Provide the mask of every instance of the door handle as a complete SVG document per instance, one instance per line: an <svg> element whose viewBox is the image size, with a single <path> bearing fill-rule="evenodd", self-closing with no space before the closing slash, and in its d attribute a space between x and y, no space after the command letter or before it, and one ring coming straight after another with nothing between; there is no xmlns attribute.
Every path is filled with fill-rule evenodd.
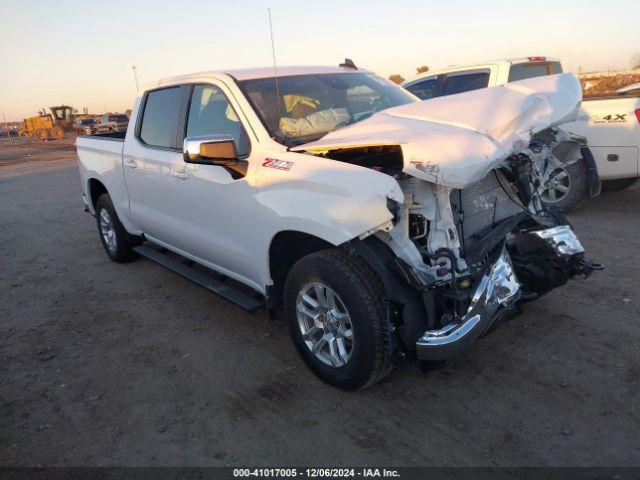
<svg viewBox="0 0 640 480"><path fill-rule="evenodd" d="M133 169L137 168L137 164L134 160L130 158L126 158L124 161L125 166L126 166L129 168Z"/></svg>

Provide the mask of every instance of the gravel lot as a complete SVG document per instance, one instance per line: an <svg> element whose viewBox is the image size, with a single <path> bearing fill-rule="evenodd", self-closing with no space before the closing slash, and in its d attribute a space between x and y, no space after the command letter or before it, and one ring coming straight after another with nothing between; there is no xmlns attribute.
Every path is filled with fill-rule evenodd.
<svg viewBox="0 0 640 480"><path fill-rule="evenodd" d="M640 189L636 187L596 198L570 217L591 257L608 267L585 281L576 281L527 306L526 312L474 346L466 355L425 377L416 366L394 371L384 382L362 392L345 393L324 385L309 373L298 358L282 325L268 321L264 313L251 315L147 260L121 265L110 262L101 247L93 218L83 212L74 152L70 141L0 148L0 465L281 465L296 464L537 466L640 465L640 341L638 280L640 276Z"/></svg>

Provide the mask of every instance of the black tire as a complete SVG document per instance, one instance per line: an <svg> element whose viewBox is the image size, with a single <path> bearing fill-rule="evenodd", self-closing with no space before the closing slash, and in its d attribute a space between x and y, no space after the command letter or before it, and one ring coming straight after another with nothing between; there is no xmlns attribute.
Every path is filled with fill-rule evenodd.
<svg viewBox="0 0 640 480"><path fill-rule="evenodd" d="M121 223L113 206L112 200L109 195L105 193L98 198L95 209L97 226L101 242L107 254L113 262L124 263L132 260L137 257L131 248L142 243L142 238L128 234ZM109 246L102 233L102 225L104 218L101 211L104 210L111 222L115 246Z"/></svg>
<svg viewBox="0 0 640 480"><path fill-rule="evenodd" d="M367 387L382 379L391 370L391 366L385 357L385 310L383 302L384 293L382 285L376 274L361 260L341 250L331 249L313 253L304 257L294 264L287 277L284 292L284 315L295 347L306 364L315 375L328 384L346 390L354 390ZM324 363L307 347L298 323L297 310L297 302L298 294L304 286L311 282L321 282L331 288L340 298L350 315L354 340L350 359L344 366L336 367Z"/></svg>
<svg viewBox="0 0 640 480"><path fill-rule="evenodd" d="M37 128L34 133L37 138L42 141L44 141L48 140L48 133L46 129L42 128Z"/></svg>
<svg viewBox="0 0 640 480"><path fill-rule="evenodd" d="M629 178L612 180L606 181L602 181L602 189L608 191L619 191L627 188L633 185L637 182L638 178Z"/></svg>
<svg viewBox="0 0 640 480"><path fill-rule="evenodd" d="M585 159L581 158L570 165L563 167L569 177L570 182L569 187L569 192L563 197L556 202L548 202L543 199L543 204L548 208L555 208L566 212L578 208L586 201L589 196L589 191L587 175L587 165Z"/></svg>
<svg viewBox="0 0 640 480"><path fill-rule="evenodd" d="M50 131L51 136L57 139L64 139L65 135L65 133L64 129L58 126L54 126Z"/></svg>

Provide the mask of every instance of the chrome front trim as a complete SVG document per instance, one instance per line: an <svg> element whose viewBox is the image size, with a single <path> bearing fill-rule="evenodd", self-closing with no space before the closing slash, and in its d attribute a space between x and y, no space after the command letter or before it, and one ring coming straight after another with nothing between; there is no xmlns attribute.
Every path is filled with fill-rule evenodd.
<svg viewBox="0 0 640 480"><path fill-rule="evenodd" d="M500 255L489 271L484 275L475 290L469 307L465 315L457 322L451 323L442 328L435 330L427 330L424 334L416 343L418 358L426 360L443 360L451 357L474 342L489 329L501 310L513 306L520 298L520 285L515 274L510 257L504 245Z"/></svg>
<svg viewBox="0 0 640 480"><path fill-rule="evenodd" d="M566 225L562 225L547 229L532 232L530 233L546 241L554 250L561 257L571 256L585 251L578 238L572 230L570 226Z"/></svg>

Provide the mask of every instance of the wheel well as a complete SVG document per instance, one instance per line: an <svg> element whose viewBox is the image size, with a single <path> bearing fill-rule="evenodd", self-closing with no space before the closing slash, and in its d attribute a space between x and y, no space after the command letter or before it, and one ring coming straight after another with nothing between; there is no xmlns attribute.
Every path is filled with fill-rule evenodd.
<svg viewBox="0 0 640 480"><path fill-rule="evenodd" d="M94 209L98 198L103 194L108 193L106 188L99 180L95 179L90 179L88 186L91 203Z"/></svg>
<svg viewBox="0 0 640 480"><path fill-rule="evenodd" d="M280 303L287 275L291 268L298 260L307 255L317 251L335 247L332 244L318 237L306 233L294 231L283 231L276 234L272 240L269 250L269 270L273 284L268 293L269 301L274 307Z"/></svg>

